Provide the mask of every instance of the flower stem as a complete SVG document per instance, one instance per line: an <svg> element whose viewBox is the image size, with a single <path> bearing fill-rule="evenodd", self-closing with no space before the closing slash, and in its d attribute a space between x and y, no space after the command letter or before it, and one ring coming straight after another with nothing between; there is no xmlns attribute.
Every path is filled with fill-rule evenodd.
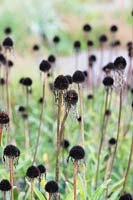
<svg viewBox="0 0 133 200"><path fill-rule="evenodd" d="M31 193L30 200L33 200L34 192L34 179L31 179Z"/></svg>
<svg viewBox="0 0 133 200"><path fill-rule="evenodd" d="M49 199L47 200L52 200L52 193L49 193Z"/></svg>
<svg viewBox="0 0 133 200"><path fill-rule="evenodd" d="M6 200L6 191L4 191L3 196L3 200Z"/></svg>
<svg viewBox="0 0 133 200"><path fill-rule="evenodd" d="M11 190L10 195L10 200L14 200L13 192L14 178L13 164L13 158L9 158L9 163L10 177Z"/></svg>
<svg viewBox="0 0 133 200"><path fill-rule="evenodd" d="M2 126L0 126L0 145L1 147L2 139Z"/></svg>
<svg viewBox="0 0 133 200"><path fill-rule="evenodd" d="M76 180L77 172L77 166L78 168L77 160L75 160L74 163L74 200L77 200L76 191L76 186L77 178Z"/></svg>

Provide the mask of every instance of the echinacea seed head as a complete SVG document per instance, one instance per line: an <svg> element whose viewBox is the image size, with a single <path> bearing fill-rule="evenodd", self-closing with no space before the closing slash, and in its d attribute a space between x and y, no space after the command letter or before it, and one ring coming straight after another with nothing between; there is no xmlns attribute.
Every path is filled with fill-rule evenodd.
<svg viewBox="0 0 133 200"><path fill-rule="evenodd" d="M8 114L2 111L1 113L0 111L0 125L2 126L8 124L10 120Z"/></svg>
<svg viewBox="0 0 133 200"><path fill-rule="evenodd" d="M19 106L18 110L20 113L25 112L26 108L23 106Z"/></svg>
<svg viewBox="0 0 133 200"><path fill-rule="evenodd" d="M89 24L85 24L83 27L83 31L86 32L90 32L92 29L90 25Z"/></svg>
<svg viewBox="0 0 133 200"><path fill-rule="evenodd" d="M99 38L99 42L102 43L108 42L107 41L108 39L106 35L102 34Z"/></svg>
<svg viewBox="0 0 133 200"><path fill-rule="evenodd" d="M75 41L73 45L74 49L79 50L80 50L81 46L81 45L80 41L76 40L78 41Z"/></svg>
<svg viewBox="0 0 133 200"><path fill-rule="evenodd" d="M92 100L94 98L93 94L88 94L87 97L88 100Z"/></svg>
<svg viewBox="0 0 133 200"><path fill-rule="evenodd" d="M111 145L112 146L116 144L117 142L115 138L110 138L108 142L110 146Z"/></svg>
<svg viewBox="0 0 133 200"><path fill-rule="evenodd" d="M80 115L77 119L78 122L81 122L81 117Z"/></svg>
<svg viewBox="0 0 133 200"><path fill-rule="evenodd" d="M23 114L22 112L22 117L24 120L28 119L28 114L24 112Z"/></svg>
<svg viewBox="0 0 133 200"><path fill-rule="evenodd" d="M60 37L58 36L54 36L53 41L56 45L57 44L60 42Z"/></svg>
<svg viewBox="0 0 133 200"><path fill-rule="evenodd" d="M76 91L74 90L68 90L65 95L65 99L64 97L66 103L71 106L72 105L76 105L78 101L78 95Z"/></svg>
<svg viewBox="0 0 133 200"><path fill-rule="evenodd" d="M13 67L14 64L13 61L9 60L8 59L7 64L9 68Z"/></svg>
<svg viewBox="0 0 133 200"><path fill-rule="evenodd" d="M85 71L83 71L85 77L89 76L88 75L88 73L86 69Z"/></svg>
<svg viewBox="0 0 133 200"><path fill-rule="evenodd" d="M40 174L45 174L46 173L46 169L44 165L41 164L37 166L38 169Z"/></svg>
<svg viewBox="0 0 133 200"><path fill-rule="evenodd" d="M6 27L4 30L4 32L6 35L11 34L12 30L11 27Z"/></svg>
<svg viewBox="0 0 133 200"><path fill-rule="evenodd" d="M71 76L69 75L67 75L65 76L69 83L70 84L74 83L73 82L73 80Z"/></svg>
<svg viewBox="0 0 133 200"><path fill-rule="evenodd" d="M0 182L0 189L2 192L6 192L11 190L12 187L11 186L10 182L8 180L4 179Z"/></svg>
<svg viewBox="0 0 133 200"><path fill-rule="evenodd" d="M40 48L38 44L34 44L32 48L34 52L35 51L39 51Z"/></svg>
<svg viewBox="0 0 133 200"><path fill-rule="evenodd" d="M114 33L118 31L118 27L116 25L112 25L110 28L110 30L113 34Z"/></svg>
<svg viewBox="0 0 133 200"><path fill-rule="evenodd" d="M106 109L105 113L105 117L106 115L107 117L111 115L111 110L110 109Z"/></svg>
<svg viewBox="0 0 133 200"><path fill-rule="evenodd" d="M1 53L0 54L0 64L6 65L4 64L6 64L6 60L5 56Z"/></svg>
<svg viewBox="0 0 133 200"><path fill-rule="evenodd" d="M38 101L41 105L43 102L43 98L41 96Z"/></svg>
<svg viewBox="0 0 133 200"><path fill-rule="evenodd" d="M73 82L78 84L84 82L85 81L85 77L83 72L79 70L78 70L76 71L75 71L72 78L73 78Z"/></svg>
<svg viewBox="0 0 133 200"><path fill-rule="evenodd" d="M69 153L69 157L70 157L75 160L79 160L84 159L85 155L85 151L84 151L83 147L79 146L79 145L72 147Z"/></svg>
<svg viewBox="0 0 133 200"><path fill-rule="evenodd" d="M28 77L27 77L23 79L22 80L22 84L27 87L32 85L32 79Z"/></svg>
<svg viewBox="0 0 133 200"><path fill-rule="evenodd" d="M8 49L9 47L9 49L13 48L13 41L10 37L6 37L3 41L3 43L2 43L5 48Z"/></svg>
<svg viewBox="0 0 133 200"><path fill-rule="evenodd" d="M68 80L67 79L64 75L60 75L55 79L54 84L54 88L58 90L66 90L68 88L69 84Z"/></svg>
<svg viewBox="0 0 133 200"><path fill-rule="evenodd" d="M125 194L119 197L121 198L118 200L133 200L133 198L131 194L127 193Z"/></svg>
<svg viewBox="0 0 133 200"><path fill-rule="evenodd" d="M0 78L0 85L4 85L5 83L5 79L4 78Z"/></svg>
<svg viewBox="0 0 133 200"><path fill-rule="evenodd" d="M105 72L108 72L114 69L114 63L111 62L109 63L105 66L101 69Z"/></svg>
<svg viewBox="0 0 133 200"><path fill-rule="evenodd" d="M39 175L39 169L36 167L32 165L33 166L30 166L27 170L26 175L29 179L33 179L38 177Z"/></svg>
<svg viewBox="0 0 133 200"><path fill-rule="evenodd" d="M49 71L51 67L50 63L46 60L42 60L42 61L39 66L40 71L44 72L48 72Z"/></svg>
<svg viewBox="0 0 133 200"><path fill-rule="evenodd" d="M57 182L53 180L49 181L46 183L45 188L46 192L50 193L48 194L53 194L58 192L59 188Z"/></svg>
<svg viewBox="0 0 133 200"><path fill-rule="evenodd" d="M125 58L121 56L119 57L117 57L114 62L114 70L124 70L127 64Z"/></svg>
<svg viewBox="0 0 133 200"><path fill-rule="evenodd" d="M20 150L15 146L11 144L7 145L4 149L3 155L9 158L13 158L11 159L18 158L20 155Z"/></svg>
<svg viewBox="0 0 133 200"><path fill-rule="evenodd" d="M94 44L92 40L88 40L87 42L87 46L90 47L92 47Z"/></svg>
<svg viewBox="0 0 133 200"><path fill-rule="evenodd" d="M23 84L24 80L24 77L22 77L21 79L20 77L19 83L22 84Z"/></svg>
<svg viewBox="0 0 133 200"><path fill-rule="evenodd" d="M65 139L61 142L61 146L65 149L67 150L70 145L70 142L66 139Z"/></svg>
<svg viewBox="0 0 133 200"><path fill-rule="evenodd" d="M113 86L114 81L112 77L108 76L103 79L103 83L105 87L109 87Z"/></svg>
<svg viewBox="0 0 133 200"><path fill-rule="evenodd" d="M53 63L57 62L56 61L56 57L55 56L51 54L50 56L49 54L48 61L48 62Z"/></svg>

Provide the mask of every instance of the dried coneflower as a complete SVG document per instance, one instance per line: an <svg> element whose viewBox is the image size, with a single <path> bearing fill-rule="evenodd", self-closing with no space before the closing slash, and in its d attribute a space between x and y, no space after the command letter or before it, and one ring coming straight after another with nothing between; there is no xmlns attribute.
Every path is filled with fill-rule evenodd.
<svg viewBox="0 0 133 200"><path fill-rule="evenodd" d="M133 198L131 194L127 193L124 193L126 194L121 195L119 199L120 200L133 200Z"/></svg>
<svg viewBox="0 0 133 200"><path fill-rule="evenodd" d="M36 156L38 148L40 137L41 133L41 129L43 117L44 108L45 94L45 90L46 82L47 74L51 67L50 63L48 61L44 60L43 59L39 66L40 71L43 72L43 76L42 91L42 102L41 106L40 119L37 137L36 143L35 150L33 157L33 161L32 163L33 165L36 159Z"/></svg>
<svg viewBox="0 0 133 200"><path fill-rule="evenodd" d="M38 44L34 44L32 48L34 52L35 51L36 52L40 50L40 46Z"/></svg>
<svg viewBox="0 0 133 200"><path fill-rule="evenodd" d="M6 193L11 190L11 185L9 181L5 179L3 179L0 183L0 191L3 192L3 200L6 200Z"/></svg>
<svg viewBox="0 0 133 200"><path fill-rule="evenodd" d="M69 158L71 158L71 159L74 164L74 200L78 199L77 198L76 191L76 187L77 183L76 185L77 180L76 175L77 177L78 162L79 160L83 160L85 157L85 152L83 148L81 146L77 145L77 146L72 147L69 153L69 155L67 160L69 163Z"/></svg>
<svg viewBox="0 0 133 200"><path fill-rule="evenodd" d="M67 75L65 76L69 83L70 86L73 82L72 76L71 75Z"/></svg>
<svg viewBox="0 0 133 200"><path fill-rule="evenodd" d="M46 179L46 169L44 165L42 164L38 165L37 167L39 171L39 190L40 188L40 183L43 176L44 175Z"/></svg>
<svg viewBox="0 0 133 200"><path fill-rule="evenodd" d="M85 24L83 27L83 30L85 35L85 39L88 40L89 38L89 32L91 32L92 28L89 24Z"/></svg>
<svg viewBox="0 0 133 200"><path fill-rule="evenodd" d="M23 79L21 79L21 83L25 86L26 90L26 106L28 109L29 101L29 93L28 92L29 88L31 88L32 83L32 79L30 77L26 77Z"/></svg>
<svg viewBox="0 0 133 200"><path fill-rule="evenodd" d="M78 68L79 60L79 56L81 48L81 42L78 40L76 40L73 44L73 46L75 54L75 67L76 71Z"/></svg>
<svg viewBox="0 0 133 200"><path fill-rule="evenodd" d="M13 193L14 177L14 165L15 167L18 163L18 161L20 154L20 150L15 146L11 144L7 145L4 149L3 156L4 163L6 161L6 157L8 158L9 162L10 177L11 191L10 196L10 200L13 200L14 198Z"/></svg>
<svg viewBox="0 0 133 200"><path fill-rule="evenodd" d="M5 28L4 31L5 35L10 35L12 32L11 26L10 28L9 26Z"/></svg>
<svg viewBox="0 0 133 200"><path fill-rule="evenodd" d="M2 134L3 128L4 126L8 126L9 124L10 119L9 118L8 114L2 111L0 113L0 144L1 146L2 138Z"/></svg>
<svg viewBox="0 0 133 200"><path fill-rule="evenodd" d="M58 52L58 48L57 48L60 42L60 37L56 35L57 36L54 36L53 40L55 51L56 55Z"/></svg>
<svg viewBox="0 0 133 200"><path fill-rule="evenodd" d="M101 52L100 61L100 68L102 68L103 64L104 57L104 53L105 45L108 39L106 35L105 34L101 34L103 35L100 35L99 39L100 47L100 54Z"/></svg>
<svg viewBox="0 0 133 200"><path fill-rule="evenodd" d="M63 92L68 89L69 84L68 81L65 76L61 75L60 75L55 79L54 83L54 87L57 93L58 105L58 112L57 127L57 153L56 168L56 181L58 184L59 178L59 172L60 156L60 151L61 137L60 133L61 119L61 108L62 104Z"/></svg>
<svg viewBox="0 0 133 200"><path fill-rule="evenodd" d="M94 78L93 69L94 64L96 61L96 56L93 54L91 54L88 59L88 88L90 85L90 89L93 90L94 85L93 76Z"/></svg>
<svg viewBox="0 0 133 200"><path fill-rule="evenodd" d="M53 180L49 181L48 181L45 186L46 193L47 191L49 193L49 197L48 200L52 200L52 196L57 193L59 192L59 187L57 182Z"/></svg>
<svg viewBox="0 0 133 200"><path fill-rule="evenodd" d="M5 49L6 50L7 50L11 51L13 48L13 44L14 46L13 41L10 37L6 37L3 41L3 43L2 44Z"/></svg>
<svg viewBox="0 0 133 200"><path fill-rule="evenodd" d="M35 178L39 177L39 169L36 167L32 165L33 166L31 166L27 169L26 176L30 181L31 183L31 189L30 200L33 200L34 198L34 182Z"/></svg>

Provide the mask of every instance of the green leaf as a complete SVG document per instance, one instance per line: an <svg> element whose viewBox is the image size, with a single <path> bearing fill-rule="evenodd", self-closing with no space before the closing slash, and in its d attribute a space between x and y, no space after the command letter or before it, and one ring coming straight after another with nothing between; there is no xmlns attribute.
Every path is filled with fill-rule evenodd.
<svg viewBox="0 0 133 200"><path fill-rule="evenodd" d="M40 191L35 187L34 186L34 191L37 196L39 199L40 200L46 200L46 199Z"/></svg>

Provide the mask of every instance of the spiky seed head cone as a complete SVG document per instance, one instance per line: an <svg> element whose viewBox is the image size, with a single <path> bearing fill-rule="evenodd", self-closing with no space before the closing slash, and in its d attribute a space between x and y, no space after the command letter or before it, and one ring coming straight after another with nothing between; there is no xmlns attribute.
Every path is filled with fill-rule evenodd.
<svg viewBox="0 0 133 200"><path fill-rule="evenodd" d="M48 181L45 186L46 193L47 191L49 194L53 194L58 192L59 188L57 183L55 182L57 181L51 180L52 181Z"/></svg>
<svg viewBox="0 0 133 200"><path fill-rule="evenodd" d="M85 76L83 72L79 70L75 71L72 78L73 78L73 82L79 84L79 83L83 83L85 80Z"/></svg>
<svg viewBox="0 0 133 200"><path fill-rule="evenodd" d="M65 99L64 97L66 103L71 106L72 105L76 105L78 101L78 95L76 91L74 90L68 90L65 95Z"/></svg>
<svg viewBox="0 0 133 200"><path fill-rule="evenodd" d="M109 76L108 76L103 79L103 83L105 87L112 87L114 82L113 78Z"/></svg>
<svg viewBox="0 0 133 200"><path fill-rule="evenodd" d="M68 80L67 79L64 75L60 75L55 79L54 84L54 88L58 90L66 90L68 88L69 84Z"/></svg>
<svg viewBox="0 0 133 200"><path fill-rule="evenodd" d="M108 142L110 146L111 145L112 146L116 144L117 142L115 138L110 138Z"/></svg>
<svg viewBox="0 0 133 200"><path fill-rule="evenodd" d="M36 167L32 165L33 166L30 166L27 170L26 175L29 179L33 179L38 177L39 175L39 169Z"/></svg>
<svg viewBox="0 0 133 200"><path fill-rule="evenodd" d="M0 111L0 124L1 126L4 125L8 124L10 120L8 114L6 114L6 113L2 111L1 113Z"/></svg>
<svg viewBox="0 0 133 200"><path fill-rule="evenodd" d="M87 46L90 47L94 46L94 44L92 40L88 40L87 42Z"/></svg>
<svg viewBox="0 0 133 200"><path fill-rule="evenodd" d="M99 40L100 43L104 43L107 42L108 39L106 35L105 34L101 34L103 35L100 35Z"/></svg>
<svg viewBox="0 0 133 200"><path fill-rule="evenodd" d="M73 46L75 50L79 51L81 47L81 45L80 40L79 42L78 40L74 42Z"/></svg>
<svg viewBox="0 0 133 200"><path fill-rule="evenodd" d="M71 157L73 159L78 161L79 160L84 159L85 155L85 151L84 151L83 147L82 147L78 145L73 147L72 147L69 153L69 157Z"/></svg>
<svg viewBox="0 0 133 200"><path fill-rule="evenodd" d="M88 94L87 97L88 100L92 100L94 98L93 94Z"/></svg>
<svg viewBox="0 0 133 200"><path fill-rule="evenodd" d="M40 174L45 174L46 173L46 169L44 165L41 164L37 166L38 169Z"/></svg>
<svg viewBox="0 0 133 200"><path fill-rule="evenodd" d="M44 72L48 72L50 70L51 66L49 62L45 60L42 60L42 61L39 66L40 71Z"/></svg>
<svg viewBox="0 0 133 200"><path fill-rule="evenodd" d="M131 194L127 193L125 194L119 197L121 198L118 200L133 200L133 198Z"/></svg>
<svg viewBox="0 0 133 200"><path fill-rule="evenodd" d="M28 77L27 77L22 80L22 84L25 86L27 86L27 87L32 85L32 79Z"/></svg>
<svg viewBox="0 0 133 200"><path fill-rule="evenodd" d="M21 114L21 112L25 112L26 108L23 106L19 106L18 110Z"/></svg>
<svg viewBox="0 0 133 200"><path fill-rule="evenodd" d="M53 41L56 45L57 44L60 42L60 37L58 36L54 36Z"/></svg>
<svg viewBox="0 0 133 200"><path fill-rule="evenodd" d="M2 192L6 192L11 190L11 185L9 181L5 179L3 179L0 183L0 189Z"/></svg>
<svg viewBox="0 0 133 200"><path fill-rule="evenodd" d="M110 28L110 30L113 34L114 33L118 31L118 27L116 25L112 25Z"/></svg>
<svg viewBox="0 0 133 200"><path fill-rule="evenodd" d="M13 48L13 41L10 37L6 37L3 41L2 45L3 43L3 47L7 48L6 49L10 48L9 49Z"/></svg>
<svg viewBox="0 0 133 200"><path fill-rule="evenodd" d="M92 29L90 25L89 24L85 24L83 27L83 31L86 32L90 32Z"/></svg>
<svg viewBox="0 0 133 200"><path fill-rule="evenodd" d="M35 51L39 51L40 48L38 44L34 44L32 48L34 52Z"/></svg>
<svg viewBox="0 0 133 200"><path fill-rule="evenodd" d="M65 149L68 149L69 145L70 147L70 142L66 139L65 139L61 142L61 146Z"/></svg>
<svg viewBox="0 0 133 200"><path fill-rule="evenodd" d="M4 148L4 150L3 155L9 158L14 158L12 159L17 158L20 156L20 150L15 146L11 144L10 144L8 145Z"/></svg>
<svg viewBox="0 0 133 200"><path fill-rule="evenodd" d="M74 83L73 82L73 80L71 76L69 75L67 75L65 76L69 83L70 84Z"/></svg>
<svg viewBox="0 0 133 200"><path fill-rule="evenodd" d="M48 61L51 63L55 63L56 61L56 57L55 56L51 54L50 56L49 54Z"/></svg>
<svg viewBox="0 0 133 200"><path fill-rule="evenodd" d="M108 108L105 112L105 116L110 116L111 114L111 110L109 109Z"/></svg>
<svg viewBox="0 0 133 200"><path fill-rule="evenodd" d="M124 70L125 69L127 64L125 58L121 56L119 57L117 57L114 62L114 70Z"/></svg>

